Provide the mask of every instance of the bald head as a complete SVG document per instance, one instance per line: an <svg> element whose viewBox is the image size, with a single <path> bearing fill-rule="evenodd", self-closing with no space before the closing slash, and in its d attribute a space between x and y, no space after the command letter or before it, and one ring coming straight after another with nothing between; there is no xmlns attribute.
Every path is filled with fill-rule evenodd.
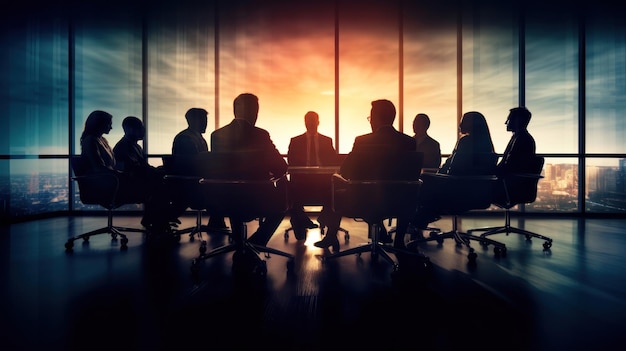
<svg viewBox="0 0 626 351"><path fill-rule="evenodd" d="M319 124L319 116L316 112L312 111L308 111L305 115L304 119L307 132L315 134L317 131Z"/></svg>

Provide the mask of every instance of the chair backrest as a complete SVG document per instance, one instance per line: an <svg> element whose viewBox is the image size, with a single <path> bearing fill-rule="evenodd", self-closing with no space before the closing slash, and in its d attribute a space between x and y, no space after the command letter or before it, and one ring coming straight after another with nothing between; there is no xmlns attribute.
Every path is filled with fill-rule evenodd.
<svg viewBox="0 0 626 351"><path fill-rule="evenodd" d="M411 213L416 209L419 195L421 166L423 158L423 153L414 151L392 152L382 150L371 152L357 153L351 152L343 163L353 163L348 166L358 172L350 179L346 179L337 175L333 179L333 207L336 212L347 217L362 218L369 222Z"/></svg>
<svg viewBox="0 0 626 351"><path fill-rule="evenodd" d="M370 149L370 150L359 152L349 152L341 166L341 170L350 169L351 176L343 175L350 180L418 180L420 176L423 160L423 153L415 151L399 151L383 149Z"/></svg>
<svg viewBox="0 0 626 351"><path fill-rule="evenodd" d="M203 178L201 182L207 207L211 211L229 217L236 217L243 220L250 220L257 217L262 217L267 215L285 212L288 207L286 175L282 175L277 179L270 179L262 158L254 153L236 152L207 152L198 161L200 172Z"/></svg>
<svg viewBox="0 0 626 351"><path fill-rule="evenodd" d="M89 166L87 161L80 155L72 155L74 156L70 156L70 165L74 174L74 176L82 176L86 175L89 169Z"/></svg>
<svg viewBox="0 0 626 351"><path fill-rule="evenodd" d="M509 208L519 204L533 203L536 199L538 182L542 178L541 174L545 159L541 156L535 156L531 163L530 173L516 173L506 174L500 177L502 183L499 189L495 190L493 203L500 207Z"/></svg>
<svg viewBox="0 0 626 351"><path fill-rule="evenodd" d="M438 209L445 214L460 214L472 210L485 209L490 207L493 196L493 188L498 179L493 175L453 175L434 173L426 173L422 175L423 185L421 200L424 206L431 206Z"/></svg>
<svg viewBox="0 0 626 351"><path fill-rule="evenodd" d="M112 209L121 205L116 202L117 195L119 187L119 179L111 174L88 174L89 166L87 161L80 155L70 156L70 165L74 174L74 179L78 184L80 200L83 204L98 205L108 209Z"/></svg>

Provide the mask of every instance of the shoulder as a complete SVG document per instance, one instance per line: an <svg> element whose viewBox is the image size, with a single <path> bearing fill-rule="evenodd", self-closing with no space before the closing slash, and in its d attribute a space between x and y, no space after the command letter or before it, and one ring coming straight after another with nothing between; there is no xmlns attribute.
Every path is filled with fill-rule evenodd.
<svg viewBox="0 0 626 351"><path fill-rule="evenodd" d="M297 142L305 139L306 137L306 133L304 133L299 135L298 135L291 138L292 143L293 142Z"/></svg>
<svg viewBox="0 0 626 351"><path fill-rule="evenodd" d="M184 129L177 134L176 135L174 139L175 140L183 138L188 138L190 136L189 131L188 129Z"/></svg>
<svg viewBox="0 0 626 351"><path fill-rule="evenodd" d="M254 126L252 130L253 130L254 133L260 136L266 137L269 138L270 136L269 132L266 130L262 128Z"/></svg>
<svg viewBox="0 0 626 351"><path fill-rule="evenodd" d="M332 138L328 136L321 134L318 133L319 138L324 140L328 140L332 141Z"/></svg>
<svg viewBox="0 0 626 351"><path fill-rule="evenodd" d="M425 140L426 141L431 144L437 146L441 145L440 144L439 142L430 136L427 136Z"/></svg>

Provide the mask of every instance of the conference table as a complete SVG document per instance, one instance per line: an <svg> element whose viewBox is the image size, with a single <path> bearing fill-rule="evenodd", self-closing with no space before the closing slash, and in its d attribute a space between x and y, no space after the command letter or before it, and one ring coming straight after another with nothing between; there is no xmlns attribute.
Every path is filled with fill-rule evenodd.
<svg viewBox="0 0 626 351"><path fill-rule="evenodd" d="M338 172L340 168L339 164L331 166L288 166L287 172L289 179L289 197L292 204L295 202L305 206L332 206L332 176ZM345 240L349 240L349 232L343 228L338 229L345 234ZM285 232L285 239L287 239L292 228L288 228ZM324 232L324 228L320 228L322 235Z"/></svg>

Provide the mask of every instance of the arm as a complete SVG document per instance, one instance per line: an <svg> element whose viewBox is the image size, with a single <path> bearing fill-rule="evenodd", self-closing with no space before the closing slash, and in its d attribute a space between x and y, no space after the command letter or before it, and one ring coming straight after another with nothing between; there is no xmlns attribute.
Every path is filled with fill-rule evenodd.
<svg viewBox="0 0 626 351"><path fill-rule="evenodd" d="M101 150L101 147L96 137L89 136L83 139L81 143L81 152L82 156L86 159L92 173L101 173L110 172L114 171L113 165L105 161L104 157L101 152L106 152L105 150ZM107 155L107 159L109 158Z"/></svg>

